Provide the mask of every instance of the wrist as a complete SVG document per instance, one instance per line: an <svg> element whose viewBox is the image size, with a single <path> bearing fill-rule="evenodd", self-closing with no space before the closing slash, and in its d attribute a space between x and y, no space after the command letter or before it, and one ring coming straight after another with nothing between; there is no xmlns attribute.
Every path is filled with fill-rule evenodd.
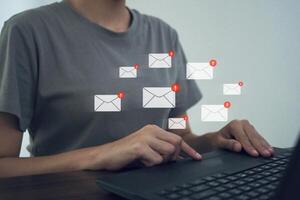
<svg viewBox="0 0 300 200"><path fill-rule="evenodd" d="M99 170L104 169L105 163L104 164L103 151L103 144L102 146L98 146L86 148L84 152L82 152L83 156L82 160L81 161L77 161L80 168L80 170L94 170L98 169Z"/></svg>

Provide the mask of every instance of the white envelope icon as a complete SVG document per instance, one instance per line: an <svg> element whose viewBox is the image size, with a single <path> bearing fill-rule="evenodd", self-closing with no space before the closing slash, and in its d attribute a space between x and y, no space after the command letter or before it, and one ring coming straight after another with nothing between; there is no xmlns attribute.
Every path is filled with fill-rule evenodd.
<svg viewBox="0 0 300 200"><path fill-rule="evenodd" d="M241 86L238 84L223 84L223 94L226 95L241 95Z"/></svg>
<svg viewBox="0 0 300 200"><path fill-rule="evenodd" d="M119 95L95 95L94 98L94 111L97 112L120 112L121 110L121 99L117 96Z"/></svg>
<svg viewBox="0 0 300 200"><path fill-rule="evenodd" d="M187 63L186 68L186 78L189 79L213 79L213 67L208 63Z"/></svg>
<svg viewBox="0 0 300 200"><path fill-rule="evenodd" d="M119 77L122 78L136 78L137 76L137 69L134 67L121 66L119 69Z"/></svg>
<svg viewBox="0 0 300 200"><path fill-rule="evenodd" d="M175 93L176 92L172 91L171 87L144 87L143 90L143 107L146 108L174 108L175 106Z"/></svg>
<svg viewBox="0 0 300 200"><path fill-rule="evenodd" d="M218 122L227 121L228 119L228 108L225 108L224 105L202 105L201 108L201 120L207 122Z"/></svg>
<svg viewBox="0 0 300 200"><path fill-rule="evenodd" d="M171 56L168 56L170 55L166 53L163 53L159 54L149 54L149 68L171 68L172 66L172 60Z"/></svg>
<svg viewBox="0 0 300 200"><path fill-rule="evenodd" d="M168 121L168 129L185 129L186 127L186 120L183 118L169 118Z"/></svg>

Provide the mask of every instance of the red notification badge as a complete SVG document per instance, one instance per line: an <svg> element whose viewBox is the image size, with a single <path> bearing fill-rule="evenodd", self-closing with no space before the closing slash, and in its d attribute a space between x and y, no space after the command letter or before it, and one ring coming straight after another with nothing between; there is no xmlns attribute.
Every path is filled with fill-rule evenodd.
<svg viewBox="0 0 300 200"><path fill-rule="evenodd" d="M224 102L224 107L226 108L230 108L231 107L231 103L229 101L225 101L227 102Z"/></svg>
<svg viewBox="0 0 300 200"><path fill-rule="evenodd" d="M217 60L213 59L212 58L209 62L209 63L211 67L215 67L217 64Z"/></svg>
<svg viewBox="0 0 300 200"><path fill-rule="evenodd" d="M188 115L184 115L183 118L185 121L188 121L189 117L188 119Z"/></svg>
<svg viewBox="0 0 300 200"><path fill-rule="evenodd" d="M139 64L135 64L132 66L136 69L140 68L139 67Z"/></svg>
<svg viewBox="0 0 300 200"><path fill-rule="evenodd" d="M174 91L176 93L180 91L180 85L178 83L174 83L174 85L173 83L171 87L172 91Z"/></svg>
<svg viewBox="0 0 300 200"><path fill-rule="evenodd" d="M171 49L168 53L168 54L170 57L174 57L175 56L175 52L172 50Z"/></svg>
<svg viewBox="0 0 300 200"><path fill-rule="evenodd" d="M125 93L123 91L119 91L121 92L118 92L117 96L119 96L117 97L121 99L125 97Z"/></svg>
<svg viewBox="0 0 300 200"><path fill-rule="evenodd" d="M241 87L244 86L244 82L243 81L239 81L238 85Z"/></svg>

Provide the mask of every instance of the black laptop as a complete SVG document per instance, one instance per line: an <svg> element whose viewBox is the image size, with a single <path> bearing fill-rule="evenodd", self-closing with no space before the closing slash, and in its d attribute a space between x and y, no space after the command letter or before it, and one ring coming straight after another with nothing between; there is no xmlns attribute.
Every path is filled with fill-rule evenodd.
<svg viewBox="0 0 300 200"><path fill-rule="evenodd" d="M244 153L235 153L227 151L216 151L204 154L202 161L194 161L190 159L186 159L179 161L149 168L130 169L125 171L110 173L103 175L97 180L97 184L102 188L128 199L137 200L219 200L227 199L234 200L270 200L268 199L285 200L300 199L300 139L296 148L282 149L276 148L274 157L268 158L254 158L249 156Z"/></svg>

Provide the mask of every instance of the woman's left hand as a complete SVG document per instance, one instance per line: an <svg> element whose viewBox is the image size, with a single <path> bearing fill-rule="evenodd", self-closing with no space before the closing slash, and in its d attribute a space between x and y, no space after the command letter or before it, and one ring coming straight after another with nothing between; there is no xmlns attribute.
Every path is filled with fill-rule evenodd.
<svg viewBox="0 0 300 200"><path fill-rule="evenodd" d="M240 152L243 149L250 155L255 157L260 155L265 157L269 157L273 155L274 151L270 144L257 132L253 125L250 124L248 120L234 120L217 132L213 133L211 140L213 147L217 148L221 148L231 150L236 152Z"/></svg>

